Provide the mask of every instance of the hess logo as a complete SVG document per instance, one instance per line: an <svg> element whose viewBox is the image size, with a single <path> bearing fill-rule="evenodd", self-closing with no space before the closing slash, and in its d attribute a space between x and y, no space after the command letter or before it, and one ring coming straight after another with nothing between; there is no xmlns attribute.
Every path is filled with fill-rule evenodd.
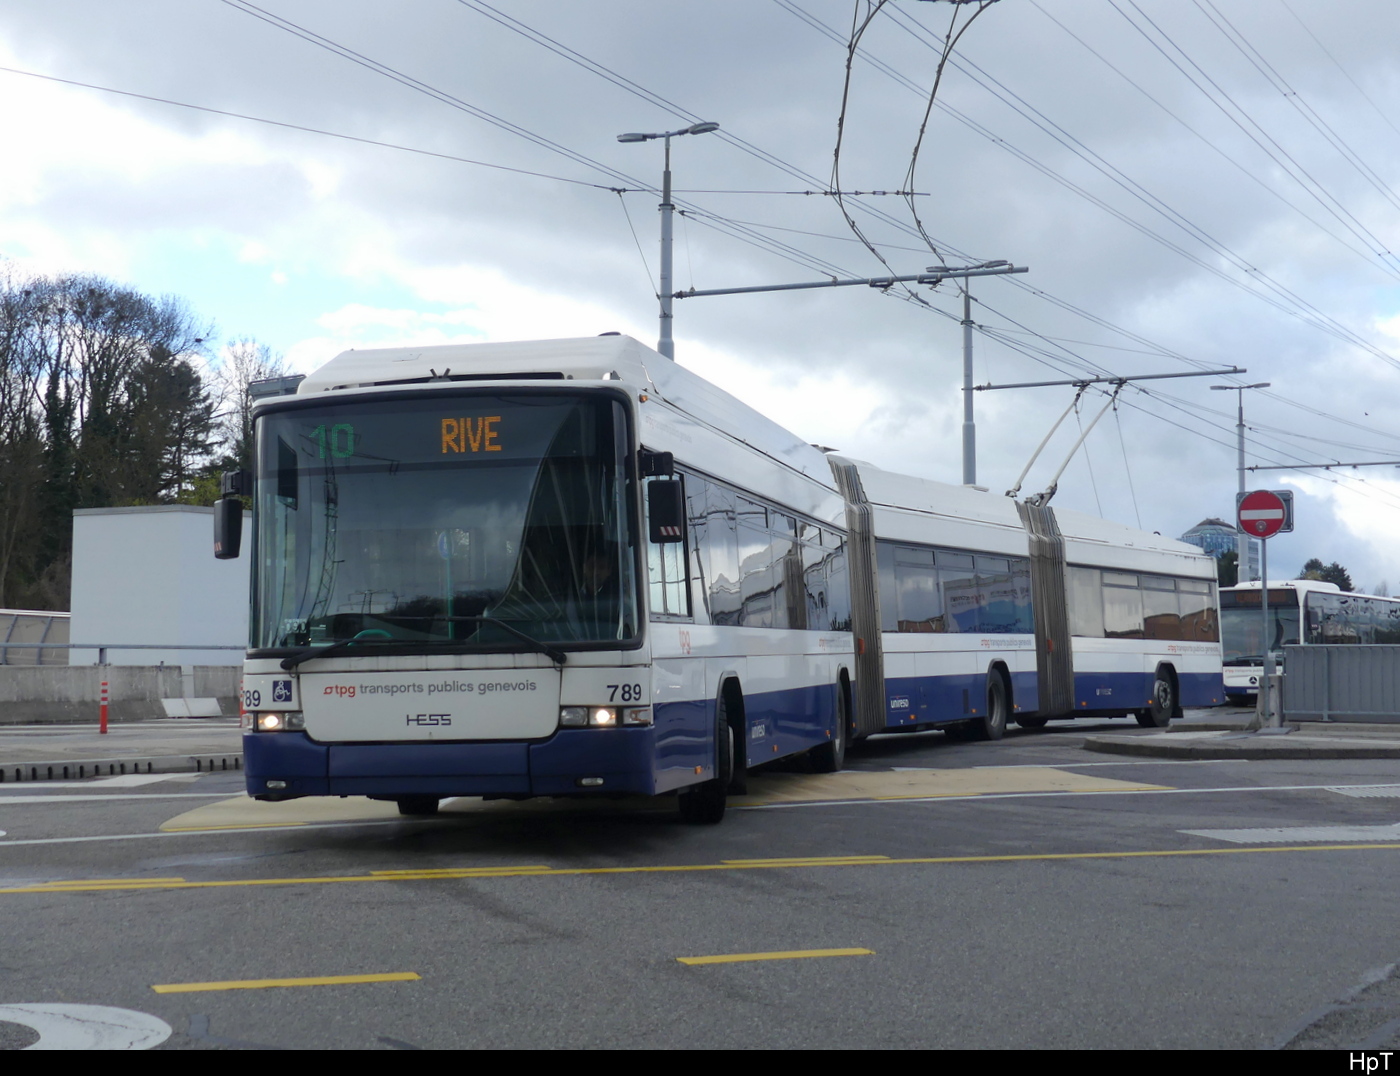
<svg viewBox="0 0 1400 1076"><path fill-rule="evenodd" d="M451 716L447 714L407 714L405 718L406 726L450 726L452 722Z"/></svg>

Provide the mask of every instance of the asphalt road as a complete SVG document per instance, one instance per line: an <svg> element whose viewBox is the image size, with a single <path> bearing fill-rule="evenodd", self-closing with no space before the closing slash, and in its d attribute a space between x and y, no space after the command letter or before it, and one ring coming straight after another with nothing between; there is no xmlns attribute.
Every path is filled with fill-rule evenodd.
<svg viewBox="0 0 1400 1076"><path fill-rule="evenodd" d="M1085 721L986 744L957 743L938 733L874 739L854 748L839 779L783 772L767 779L717 827L684 827L668 810L632 804L453 804L436 820L402 820L365 801L305 801L277 806L241 804L238 774L166 775L0 788L0 1049L97 1041L172 1048L760 1047L1391 1048L1400 1045L1400 932L1392 905L1400 868L1400 761L1170 761L1115 759L1082 750L1083 735L1123 724ZM774 955L784 957L684 964L681 959ZM383 981L315 983L319 979L364 976Z"/></svg>

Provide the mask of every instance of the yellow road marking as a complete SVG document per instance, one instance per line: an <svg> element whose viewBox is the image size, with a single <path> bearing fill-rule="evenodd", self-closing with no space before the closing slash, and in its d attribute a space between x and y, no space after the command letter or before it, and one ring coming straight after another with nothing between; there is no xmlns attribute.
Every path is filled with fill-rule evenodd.
<svg viewBox="0 0 1400 1076"><path fill-rule="evenodd" d="M723 860L722 864L739 867L821 865L835 865L869 863L888 860L889 856L877 855L865 856L821 856L757 859Z"/></svg>
<svg viewBox="0 0 1400 1076"><path fill-rule="evenodd" d="M66 886L74 884L81 884L95 886L115 885L123 886L146 883L177 883L185 881L182 877L160 877L136 879L129 877L125 878L64 880L34 884L38 886Z"/></svg>
<svg viewBox="0 0 1400 1076"><path fill-rule="evenodd" d="M238 829L260 829L297 827L309 824L297 821L294 822L254 823L183 827L162 826L161 831L166 832L195 832Z"/></svg>
<svg viewBox="0 0 1400 1076"><path fill-rule="evenodd" d="M872 950L861 948L846 948L842 949L823 949L706 956L698 957L677 957L677 962L691 966L747 962L849 956L875 955Z"/></svg>
<svg viewBox="0 0 1400 1076"><path fill-rule="evenodd" d="M420 980L420 975L411 972L377 974L297 978L221 981L153 985L152 990L158 993L178 993L308 986L353 984Z"/></svg>
<svg viewBox="0 0 1400 1076"><path fill-rule="evenodd" d="M580 868L500 867L427 870L402 874L369 873L357 875L239 879L212 881L93 883L78 881L44 883L0 889L0 895L14 894L161 889L211 889L241 887L309 885L417 880L643 874L802 868L807 867L850 867L944 865L1219 856L1270 853L1380 850L1400 850L1400 843L1356 843L1352 844L1242 847L1109 852L1037 853L969 856L787 860L705 864Z"/></svg>
<svg viewBox="0 0 1400 1076"><path fill-rule="evenodd" d="M465 868L424 868L418 869L371 871L371 875L387 879L410 878L429 878L439 876L455 877ZM493 873L515 874L548 871L552 869L547 865L512 865L510 866L471 868L476 876L488 876Z"/></svg>

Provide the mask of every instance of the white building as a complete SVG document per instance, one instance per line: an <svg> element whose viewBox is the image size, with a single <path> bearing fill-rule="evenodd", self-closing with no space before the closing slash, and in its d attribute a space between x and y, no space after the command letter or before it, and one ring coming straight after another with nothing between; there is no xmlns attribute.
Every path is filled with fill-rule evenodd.
<svg viewBox="0 0 1400 1076"><path fill-rule="evenodd" d="M73 553L70 639L76 643L111 646L106 658L110 664L155 666L242 665L248 637L249 557L218 561L213 554L213 508L196 506L170 505L76 510L73 514ZM96 650L72 650L71 661L75 665L95 663ZM231 646L238 649L174 649L178 647ZM141 644L162 649L118 649L122 645Z"/></svg>

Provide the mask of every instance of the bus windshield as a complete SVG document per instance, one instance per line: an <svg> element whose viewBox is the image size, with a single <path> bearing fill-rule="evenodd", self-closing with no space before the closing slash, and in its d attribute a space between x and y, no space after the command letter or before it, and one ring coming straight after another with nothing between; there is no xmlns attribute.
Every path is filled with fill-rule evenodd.
<svg viewBox="0 0 1400 1076"><path fill-rule="evenodd" d="M1221 614L1221 636L1224 665L1260 665L1263 661L1263 648L1261 642L1264 627L1260 591L1220 591ZM1300 621L1297 593L1291 589L1270 589L1268 597L1270 630L1268 644L1271 651L1281 651L1284 646L1300 642Z"/></svg>
<svg viewBox="0 0 1400 1076"><path fill-rule="evenodd" d="M514 395L452 394L353 401L279 409L258 418L255 498L258 503L250 645L261 650L345 643L393 645L394 650L520 649L522 635L543 644L616 644L636 638L639 624L633 498L627 478L627 426L622 403L606 395L544 391Z"/></svg>

